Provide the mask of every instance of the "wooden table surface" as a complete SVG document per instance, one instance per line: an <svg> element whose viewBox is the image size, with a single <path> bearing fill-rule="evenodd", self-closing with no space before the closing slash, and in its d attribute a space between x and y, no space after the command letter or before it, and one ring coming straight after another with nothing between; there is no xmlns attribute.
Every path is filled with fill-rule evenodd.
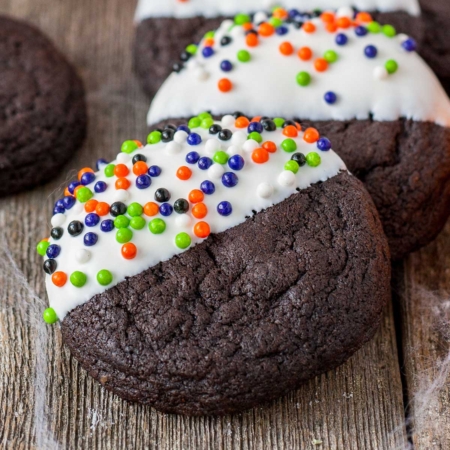
<svg viewBox="0 0 450 450"><path fill-rule="evenodd" d="M443 299L450 288L450 224L437 241L394 268L393 301L386 310L382 326L374 340L338 369L314 379L302 388L271 404L242 414L220 418L189 418L158 413L152 409L128 403L109 393L86 375L62 344L58 327L46 326L40 318L46 304L40 258L36 255L35 244L43 237L48 236L51 207L65 183L74 176L77 168L94 163L100 157L113 159L125 139L146 139L145 117L148 103L132 73L131 52L135 2L124 0L0 0L0 12L28 20L46 32L78 68L84 79L88 95L90 127L87 142L54 182L31 192L0 200L0 447L8 449L77 449L249 449L334 449L357 450L450 449L450 410L447 371L440 373L438 364L446 359L449 348L450 330L444 321L450 314L450 307ZM426 386L439 375L438 379L444 386L428 402L414 401L417 395L429 394Z"/></svg>

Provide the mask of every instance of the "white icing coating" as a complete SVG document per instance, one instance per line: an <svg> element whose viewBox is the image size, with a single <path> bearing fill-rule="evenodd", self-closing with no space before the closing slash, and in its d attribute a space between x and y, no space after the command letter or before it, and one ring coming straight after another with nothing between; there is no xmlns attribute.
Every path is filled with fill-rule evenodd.
<svg viewBox="0 0 450 450"><path fill-rule="evenodd" d="M140 190L135 185L136 176L132 174L132 161L128 158L126 165L131 170L127 178L131 181L126 206L136 201L143 206L148 202L153 202L156 189L165 187L171 194L170 205L180 198L187 199L191 190L200 188L200 184L206 180L214 181L215 194L205 196L203 203L208 207L208 214L203 220L192 216L192 203L187 214L179 214L174 211L170 216L164 217L160 214L153 217L142 216L147 222L142 230L133 230L132 242L137 246L137 256L129 261L121 256L121 245L116 240L116 229L110 232L101 232L101 220L115 219L109 214L100 218L100 223L93 227L84 226L83 232L75 238L68 233L67 226L75 220L85 223L86 212L77 207L78 202L64 214L65 220L61 222L61 215L57 216L56 223L61 224L65 232L59 240L49 239L49 244L57 244L61 249L60 255L56 258L57 270L67 274L68 280L62 288L53 284L51 275L46 275L46 285L50 303L60 320L72 309L118 283L182 252L175 244L175 236L182 231L188 233L192 240L192 246L204 240L194 236L193 227L200 221L205 221L210 225L211 233L219 233L244 222L246 217L252 214L252 210L261 211L284 200L296 192L296 188L304 189L315 183L327 180L345 169L344 162L332 151L319 151L316 143L310 144L304 141L302 132L294 139L297 144L297 151L307 155L312 152L320 153L321 163L318 167L302 166L296 175L284 172L284 165L293 155L281 150L281 143L285 138L280 128L273 132L262 132L262 138L278 145L276 153L270 153L269 162L262 164L253 163L250 152L241 150L242 145L233 144L233 140L223 141L212 139L207 129L196 128L192 130L202 136L202 143L194 147L185 142L175 154L167 150L174 145L161 143L145 146L135 151L131 156L138 153L147 156L147 166L158 165L162 170L161 176L153 178L150 188ZM188 152L197 151L201 156L212 155L206 149L211 141L215 142L216 149L226 150L233 147L233 154L241 153L246 163L241 171L232 171L227 164L213 170L215 164L207 170L200 170L196 164L189 164L184 160ZM108 187L105 192L96 194L93 199L111 204L117 199L115 185L116 177L107 177L102 170L96 173L96 180L88 186L93 192L95 183L105 181ZM236 187L226 188L217 173L225 171L234 173L240 178ZM156 235L149 232L148 223L154 218L163 218L167 227L163 234ZM68 279L75 270L87 274L87 283L81 288L74 287ZM99 284L96 279L97 272L106 269L113 274L113 282L106 287ZM230 202L234 211L225 218L217 213L217 205L224 200ZM185 182L177 178L176 171L181 166L188 166L192 171L192 177ZM95 246L85 247L83 237L88 231L98 234L98 241ZM228 128L233 132L237 130L234 125ZM225 117L225 123L230 123L230 117ZM281 184L276 179L281 174Z"/></svg>
<svg viewBox="0 0 450 450"><path fill-rule="evenodd" d="M249 13L257 11L263 8L269 9L275 6L281 5L290 9L294 8L302 11L306 11L316 9L334 9L353 6L361 10L371 11L378 10L383 12L398 11L405 11L412 15L420 15L420 8L418 0L286 0L282 1L276 0L189 0L184 2L177 0L140 0L137 7L135 18L137 22L153 17L164 17L187 18L196 16L215 17L222 15L228 16L232 16L238 13Z"/></svg>
<svg viewBox="0 0 450 450"><path fill-rule="evenodd" d="M375 120L389 121L404 117L419 121L432 121L444 126L450 126L450 102L436 76L416 52L408 52L403 49L404 34L390 38L381 33L377 34L370 33L363 37L356 36L354 29L338 30L348 35L348 43L342 47L335 43L336 33L329 33L320 19L314 19L317 30L311 34L288 25L289 32L282 36L259 37L259 46L247 47L242 27L233 27L233 41L227 46L220 46L221 37L229 34L229 23L224 23L215 34L214 55L206 59L202 54L202 45L180 73L172 73L165 82L153 101L148 116L149 125L168 118L193 116L208 108L218 115L239 110L251 115L261 113L268 116L297 117L315 120L338 120L365 119L372 113ZM316 72L313 61L329 50L336 50L339 59L330 65L326 72ZM298 86L295 76L302 71L310 72L312 80L308 87ZM296 54L300 47L311 47L314 57L308 61L301 60ZM383 65L392 58L399 63L399 71L389 76ZM225 93L219 92L218 81L227 77L233 84L232 91ZM280 44L287 41L293 45L294 53L285 57L279 50ZM251 53L251 61L244 63L238 61L237 52L245 48ZM338 101L331 106L324 101L324 94L329 91L337 93ZM364 50L367 45L375 45L379 51L375 58L365 57ZM229 60L234 66L230 72L221 71L220 65L223 60ZM195 72L199 68L209 74L208 80L198 79Z"/></svg>

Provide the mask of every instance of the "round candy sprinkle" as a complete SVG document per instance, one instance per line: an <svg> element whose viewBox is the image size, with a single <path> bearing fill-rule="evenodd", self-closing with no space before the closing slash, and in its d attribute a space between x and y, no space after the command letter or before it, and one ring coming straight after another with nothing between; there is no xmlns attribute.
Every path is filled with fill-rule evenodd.
<svg viewBox="0 0 450 450"><path fill-rule="evenodd" d="M202 239L203 239L207 238L210 234L210 227L208 223L202 221L197 223L194 227L194 234L198 237Z"/></svg>
<svg viewBox="0 0 450 450"><path fill-rule="evenodd" d="M174 129L166 127L161 133L161 138L162 142L167 143L172 142L174 137L175 131Z"/></svg>
<svg viewBox="0 0 450 450"><path fill-rule="evenodd" d="M273 194L274 190L272 185L268 183L264 182L262 183L260 183L257 188L257 194L262 198L266 198L264 199L270 198Z"/></svg>
<svg viewBox="0 0 450 450"><path fill-rule="evenodd" d="M127 166L124 164L117 164L114 169L114 175L117 177L125 177L129 174L129 170Z"/></svg>
<svg viewBox="0 0 450 450"><path fill-rule="evenodd" d="M310 152L310 153L306 155L306 159L307 163L310 167L315 167L319 166L321 162L321 158L319 154L315 152Z"/></svg>
<svg viewBox="0 0 450 450"><path fill-rule="evenodd" d="M72 196L66 196L61 200L63 200L63 204L66 210L67 209L71 209L74 205L76 201L74 197ZM101 183L103 183L102 181ZM106 186L106 183L105 184Z"/></svg>
<svg viewBox="0 0 450 450"><path fill-rule="evenodd" d="M111 216L116 217L120 215L124 215L126 213L127 209L126 205L124 203L120 202L116 202L112 204L110 208L110 212Z"/></svg>
<svg viewBox="0 0 450 450"><path fill-rule="evenodd" d="M223 165L219 164L215 163L217 164L213 164L208 170L208 177L214 179L216 179L221 178L221 177L225 171Z"/></svg>
<svg viewBox="0 0 450 450"><path fill-rule="evenodd" d="M197 152L189 152L186 156L186 162L190 164L195 164L199 160L200 156Z"/></svg>
<svg viewBox="0 0 450 450"><path fill-rule="evenodd" d="M124 177L121 177L117 179L115 183L115 188L118 190L122 189L125 190L129 188L131 184L131 183L128 179Z"/></svg>
<svg viewBox="0 0 450 450"><path fill-rule="evenodd" d="M70 276L70 282L76 287L80 288L84 286L86 284L87 280L87 276L82 272L78 271L74 271Z"/></svg>
<svg viewBox="0 0 450 450"><path fill-rule="evenodd" d="M310 127L305 130L303 138L307 143L312 143L317 142L320 136L318 131L314 128L312 128Z"/></svg>
<svg viewBox="0 0 450 450"><path fill-rule="evenodd" d="M99 202L96 207L95 211L100 217L104 216L108 214L110 209L109 205L105 202Z"/></svg>
<svg viewBox="0 0 450 450"><path fill-rule="evenodd" d="M133 218L130 220L130 227L137 230L140 230L144 228L146 223L145 219L139 216L135 217L131 217Z"/></svg>
<svg viewBox="0 0 450 450"><path fill-rule="evenodd" d="M275 143L271 141L267 141L262 144L262 147L265 149L270 153L274 153L277 151L277 147Z"/></svg>
<svg viewBox="0 0 450 450"><path fill-rule="evenodd" d="M227 72L231 71L233 68L233 66L231 62L227 60L225 60L221 62L220 67L222 71Z"/></svg>
<svg viewBox="0 0 450 450"><path fill-rule="evenodd" d="M337 99L337 95L333 92L331 91L325 93L324 98L325 102L331 105L336 103Z"/></svg>
<svg viewBox="0 0 450 450"><path fill-rule="evenodd" d="M206 180L201 183L200 188L202 192L208 195L212 195L215 191L215 184L208 180Z"/></svg>
<svg viewBox="0 0 450 450"><path fill-rule="evenodd" d="M62 236L64 232L63 228L59 227L56 227L52 229L50 235L51 233L51 237L55 240L59 240Z"/></svg>
<svg viewBox="0 0 450 450"><path fill-rule="evenodd" d="M291 186L295 183L296 178L294 172L284 170L278 177L278 183L282 186L286 187Z"/></svg>
<svg viewBox="0 0 450 450"><path fill-rule="evenodd" d="M81 179L83 175L84 174L88 172L94 173L92 172L94 171L90 168L85 168L81 169L78 173L77 177L80 182L81 180Z"/></svg>
<svg viewBox="0 0 450 450"><path fill-rule="evenodd" d="M74 237L80 235L82 232L84 228L84 226L80 221L76 220L71 222L70 222L68 226L68 233L72 236Z"/></svg>
<svg viewBox="0 0 450 450"><path fill-rule="evenodd" d="M44 310L43 315L43 320L48 324L53 324L57 322L58 320L57 314L56 313L53 308L48 308Z"/></svg>
<svg viewBox="0 0 450 450"><path fill-rule="evenodd" d="M382 29L380 24L377 22L373 21L367 25L367 28L370 33L376 34L380 33Z"/></svg>
<svg viewBox="0 0 450 450"><path fill-rule="evenodd" d="M199 145L202 141L201 137L199 134L195 133L191 133L188 137L187 139L187 143L192 146L194 146Z"/></svg>
<svg viewBox="0 0 450 450"><path fill-rule="evenodd" d="M132 243L127 243L123 245L121 249L121 253L124 259L130 260L135 258L136 254L137 254L137 250L136 246Z"/></svg>
<svg viewBox="0 0 450 450"><path fill-rule="evenodd" d="M46 252L47 257L53 259L58 257L61 251L61 247L60 246L55 244L52 244L47 247Z"/></svg>
<svg viewBox="0 0 450 450"><path fill-rule="evenodd" d="M214 51L212 47L204 47L202 51L202 55L206 58L207 58L211 57L214 53Z"/></svg>
<svg viewBox="0 0 450 450"><path fill-rule="evenodd" d="M107 185L106 183L102 181L98 181L95 185L94 187L94 191L97 193L101 193L105 191L107 189Z"/></svg>
<svg viewBox="0 0 450 450"><path fill-rule="evenodd" d="M329 63L333 63L337 61L338 60L338 56L336 52L333 50L327 50L324 54L324 59Z"/></svg>
<svg viewBox="0 0 450 450"><path fill-rule="evenodd" d="M66 219L66 216L63 214L57 214L51 217L51 225L55 227L57 227L63 225Z"/></svg>
<svg viewBox="0 0 450 450"><path fill-rule="evenodd" d="M160 142L162 137L162 133L159 131L155 130L150 133L147 138L147 143L153 145L151 144L156 144Z"/></svg>
<svg viewBox="0 0 450 450"><path fill-rule="evenodd" d="M43 266L44 272L48 274L49 275L53 274L56 270L57 266L57 264L56 260L52 259L48 259L44 262Z"/></svg>
<svg viewBox="0 0 450 450"><path fill-rule="evenodd" d="M298 73L296 78L297 82L300 86L305 87L309 85L311 81L311 77L309 73L305 71L302 71Z"/></svg>
<svg viewBox="0 0 450 450"><path fill-rule="evenodd" d="M163 203L169 201L171 197L170 193L167 189L163 188L160 188L156 190L154 196L156 202Z"/></svg>
<svg viewBox="0 0 450 450"><path fill-rule="evenodd" d="M323 58L318 58L314 61L314 65L315 69L319 72L323 72L327 70L328 68L328 62Z"/></svg>
<svg viewBox="0 0 450 450"><path fill-rule="evenodd" d="M304 61L307 61L311 59L313 54L311 49L308 47L304 47L300 48L297 54L300 59Z"/></svg>
<svg viewBox="0 0 450 450"><path fill-rule="evenodd" d="M385 67L384 67L379 66L374 69L374 78L377 79L382 80L386 79L389 75L389 74Z"/></svg>
<svg viewBox="0 0 450 450"><path fill-rule="evenodd" d="M275 131L277 127L276 126L273 120L269 119L263 119L265 120L261 120L261 124L263 127L265 131L269 131L270 132Z"/></svg>
<svg viewBox="0 0 450 450"><path fill-rule="evenodd" d="M130 156L128 154L124 153L119 153L116 158L117 163L127 164L130 160Z"/></svg>
<svg viewBox="0 0 450 450"><path fill-rule="evenodd" d="M121 147L121 151L125 153L130 154L135 151L139 148L139 146L137 142L132 140L128 140L124 142L123 143Z"/></svg>
<svg viewBox="0 0 450 450"><path fill-rule="evenodd" d="M91 199L93 196L93 194L91 190L87 187L82 187L77 191L76 196L76 198L82 203L84 203Z"/></svg>
<svg viewBox="0 0 450 450"><path fill-rule="evenodd" d="M144 209L144 214L147 216L151 217L157 215L159 212L159 207L156 203L152 202L149 202L145 204Z"/></svg>
<svg viewBox="0 0 450 450"><path fill-rule="evenodd" d="M331 149L331 144L330 140L324 137L321 137L317 142L317 146L319 150L323 151L327 151Z"/></svg>
<svg viewBox="0 0 450 450"><path fill-rule="evenodd" d="M364 52L366 57L370 58L374 58L377 56L378 52L377 48L373 45L369 45L365 47Z"/></svg>
<svg viewBox="0 0 450 450"><path fill-rule="evenodd" d="M80 181L83 186L87 185L91 183L95 180L95 174L91 172L85 172L81 177Z"/></svg>
<svg viewBox="0 0 450 450"><path fill-rule="evenodd" d="M89 261L92 255L90 251L86 249L78 249L75 253L75 259L78 263L83 264Z"/></svg>
<svg viewBox="0 0 450 450"><path fill-rule="evenodd" d="M188 123L189 128L196 128L200 127L201 121L202 120L197 117L194 117L190 119Z"/></svg>
<svg viewBox="0 0 450 450"><path fill-rule="evenodd" d="M405 51L410 52L412 52L416 50L417 49L417 45L416 41L412 38L409 38L402 42L402 47Z"/></svg>
<svg viewBox="0 0 450 450"><path fill-rule="evenodd" d="M220 91L225 93L231 91L233 86L230 80L226 78L224 78L218 81L218 87Z"/></svg>
<svg viewBox="0 0 450 450"><path fill-rule="evenodd" d="M83 238L84 244L84 245L88 246L92 246L96 244L98 240L98 236L96 233L88 232L90 233L86 233Z"/></svg>
<svg viewBox="0 0 450 450"><path fill-rule="evenodd" d="M124 215L120 215L115 218L114 223L115 228L125 228L129 226L130 219Z"/></svg>
<svg viewBox="0 0 450 450"><path fill-rule="evenodd" d="M223 129L219 132L218 137L219 139L223 141L227 141L232 138L232 133L230 130L226 129Z"/></svg>
<svg viewBox="0 0 450 450"><path fill-rule="evenodd" d="M208 211L208 210L205 204L203 203L196 203L192 209L192 215L196 218L201 219L205 217L207 215Z"/></svg>
<svg viewBox="0 0 450 450"><path fill-rule="evenodd" d="M117 242L122 243L122 244L125 243L129 242L131 240L133 236L133 232L128 228L121 228L117 230L116 234L116 238Z"/></svg>
<svg viewBox="0 0 450 450"><path fill-rule="evenodd" d="M181 214L185 213L189 211L189 204L187 200L182 198L180 198L174 202L174 206L173 207L176 213Z"/></svg>
<svg viewBox="0 0 450 450"><path fill-rule="evenodd" d="M184 232L180 232L182 233L178 233L175 238L175 243L177 247L181 249L185 249L189 247L191 244L191 240L190 236L186 233Z"/></svg>
<svg viewBox="0 0 450 450"><path fill-rule="evenodd" d="M259 144L262 143L263 139L260 133L256 131L252 132L248 135L248 140L252 140Z"/></svg>
<svg viewBox="0 0 450 450"><path fill-rule="evenodd" d="M238 179L237 175L232 172L227 172L223 174L222 178L222 182L225 187L231 188L237 185L238 183Z"/></svg>
<svg viewBox="0 0 450 450"><path fill-rule="evenodd" d="M127 209L127 212L130 217L134 217L139 216L143 214L143 208L139 203L135 202L134 202L130 204Z"/></svg>
<svg viewBox="0 0 450 450"><path fill-rule="evenodd" d="M135 183L137 188L141 190L146 189L150 187L152 183L152 181L149 175L141 175L137 177Z"/></svg>
<svg viewBox="0 0 450 450"><path fill-rule="evenodd" d="M214 154L213 159L214 161L219 164L226 164L229 158L229 156L226 152L222 151L218 151Z"/></svg>
<svg viewBox="0 0 450 450"><path fill-rule="evenodd" d="M395 27L391 26L393 25L385 24L387 25L383 25L382 29L382 33L386 36L390 38L395 37L397 33Z"/></svg>
<svg viewBox="0 0 450 450"><path fill-rule="evenodd" d="M204 156L199 159L198 164L199 169L204 170L206 170L210 168L213 163L213 161L208 157Z"/></svg>
<svg viewBox="0 0 450 450"><path fill-rule="evenodd" d="M95 213L88 213L85 218L85 222L86 226L91 227L93 227L97 225L100 221L100 217Z"/></svg>
<svg viewBox="0 0 450 450"><path fill-rule="evenodd" d="M283 128L283 134L284 136L294 138L298 136L298 131L296 127L292 125L289 125Z"/></svg>
<svg viewBox="0 0 450 450"><path fill-rule="evenodd" d="M259 122L250 122L247 128L248 133L250 134L253 132L257 132L258 134L263 132L263 125Z"/></svg>
<svg viewBox="0 0 450 450"><path fill-rule="evenodd" d="M161 215L166 216L166 217L171 215L173 212L173 207L168 203L164 203L162 204L161 204L159 209L161 214Z"/></svg>
<svg viewBox="0 0 450 450"><path fill-rule="evenodd" d="M281 145L282 149L286 152L290 153L295 151L297 149L297 145L295 141L294 140L289 138L284 140L283 141Z"/></svg>
<svg viewBox="0 0 450 450"><path fill-rule="evenodd" d="M72 181L68 186L69 193L73 195L76 188L77 187L81 184L80 183L79 181Z"/></svg>
<svg viewBox="0 0 450 450"><path fill-rule="evenodd" d="M114 172L115 166L114 164L109 164L105 167L104 172L104 173L106 177L110 177L114 176Z"/></svg>
<svg viewBox="0 0 450 450"><path fill-rule="evenodd" d="M197 203L202 202L204 198L204 194L201 190L195 189L189 193L189 201L192 203Z"/></svg>
<svg viewBox="0 0 450 450"><path fill-rule="evenodd" d="M109 232L113 230L114 228L114 221L110 219L107 219L101 222L101 230L104 232Z"/></svg>
<svg viewBox="0 0 450 450"><path fill-rule="evenodd" d="M97 274L97 280L100 285L104 286L108 285L112 282L113 278L113 277L110 271L109 271L105 269L104 270L100 270Z"/></svg>
<svg viewBox="0 0 450 450"><path fill-rule="evenodd" d="M394 60L389 60L385 63L385 67L388 73L390 74L394 74L398 69L398 63Z"/></svg>
<svg viewBox="0 0 450 450"><path fill-rule="evenodd" d="M92 199L85 203L84 210L89 213L90 213L96 210L95 209L98 203L98 201L94 199Z"/></svg>
<svg viewBox="0 0 450 450"><path fill-rule="evenodd" d="M266 163L269 159L269 154L266 149L262 148L256 148L252 153L252 159L255 163L260 164Z"/></svg>
<svg viewBox="0 0 450 450"><path fill-rule="evenodd" d="M209 117L210 118L206 118L201 121L200 127L204 129L208 129L213 125L214 121L213 119Z"/></svg>
<svg viewBox="0 0 450 450"><path fill-rule="evenodd" d="M156 218L158 219L153 219L153 220L149 222L149 229L151 233L156 234L161 234L165 231L166 227L164 220L160 219Z"/></svg>
<svg viewBox="0 0 450 450"><path fill-rule="evenodd" d="M238 171L242 169L244 166L245 162L241 155L235 155L233 156L231 156L228 160L228 165L230 168L230 169Z"/></svg>
<svg viewBox="0 0 450 450"><path fill-rule="evenodd" d="M295 174L297 173L299 169L299 165L296 161L292 160L290 160L286 162L284 168L286 171L290 171Z"/></svg>
<svg viewBox="0 0 450 450"><path fill-rule="evenodd" d="M67 276L64 272L58 271L59 272L54 272L52 276L52 281L54 285L58 287L62 287L66 284L67 280Z"/></svg>
<svg viewBox="0 0 450 450"><path fill-rule="evenodd" d="M152 178L157 177L161 175L162 171L160 167L156 165L152 165L148 170L148 176L149 174Z"/></svg>
<svg viewBox="0 0 450 450"><path fill-rule="evenodd" d="M289 56L293 54L294 50L294 49L291 43L289 42L284 42L280 44L279 49L279 50L282 55Z"/></svg>
<svg viewBox="0 0 450 450"><path fill-rule="evenodd" d="M239 50L237 54L237 59L241 62L246 62L250 61L251 57L250 53L246 50Z"/></svg>
<svg viewBox="0 0 450 450"><path fill-rule="evenodd" d="M220 215L225 216L229 216L232 212L232 206L230 202L226 201L223 201L219 203L217 207L217 211Z"/></svg>
<svg viewBox="0 0 450 450"><path fill-rule="evenodd" d="M147 164L143 161L137 161L137 162L133 164L133 168L132 169L133 173L137 176L142 175L147 173L148 169L148 168Z"/></svg>
<svg viewBox="0 0 450 450"><path fill-rule="evenodd" d="M229 36L224 36L222 37L220 42L221 46L225 46L229 45L232 41L232 38Z"/></svg>
<svg viewBox="0 0 450 450"><path fill-rule="evenodd" d="M146 162L147 160L146 156L145 156L141 154L135 154L132 159L132 163L133 165L140 161Z"/></svg>
<svg viewBox="0 0 450 450"><path fill-rule="evenodd" d="M221 126L217 124L213 124L209 129L209 134L213 134L214 135L219 133L222 129L222 127Z"/></svg>

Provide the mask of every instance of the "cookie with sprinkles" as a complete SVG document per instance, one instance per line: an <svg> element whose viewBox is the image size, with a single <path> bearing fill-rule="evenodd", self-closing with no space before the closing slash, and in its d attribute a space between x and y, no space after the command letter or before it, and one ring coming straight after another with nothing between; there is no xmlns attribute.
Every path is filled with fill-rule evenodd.
<svg viewBox="0 0 450 450"><path fill-rule="evenodd" d="M342 7L347 8L353 6L362 11L369 11L374 19L383 24L391 24L400 32L410 35L418 42L418 51L439 77L446 88L450 92L450 48L447 29L450 22L450 3L446 0L421 1L417 0L286 0L282 1L240 0L219 1L195 0L182 1L178 0L140 0L136 12L136 36L134 50L135 70L147 94L152 97L165 78L172 69L179 70L185 65L196 47L189 44L193 42L198 43L205 34L216 29L225 18L232 19L239 23L245 20L254 13L264 8L270 11L277 6L284 6L289 14L289 19L296 27L325 11ZM310 15L304 11L313 11Z"/></svg>
<svg viewBox="0 0 450 450"><path fill-rule="evenodd" d="M0 16L0 111L0 167L1 175L0 196L13 194L46 182L57 176L61 168L81 145L86 134L87 124L87 114L82 83L75 70L67 60L39 30L23 22Z"/></svg>
<svg viewBox="0 0 450 450"><path fill-rule="evenodd" d="M238 24L225 20L211 39L209 35L202 40L196 53L181 71L170 75L152 102L148 116L148 124L196 115L211 105L213 115L229 114L238 111L249 119L258 113L273 119L278 117L297 118L304 126L315 126L331 139L337 152L345 161L350 171L364 181L377 206L390 243L393 259L399 259L433 240L445 223L450 210L450 102L437 78L415 50L417 45L413 38L397 33L393 26L378 24L368 13L339 10L337 14L328 11L298 27L291 22L287 11L277 8L269 18L263 13L255 15L255 21Z"/></svg>
<svg viewBox="0 0 450 450"><path fill-rule="evenodd" d="M225 116L216 122L207 111L182 124L155 129L147 137L147 145L132 140L124 142L115 161L101 161L97 172L84 167L55 206L65 209L53 211L51 235L36 246L42 256L50 307L42 314L46 323L60 322L64 341L85 369L107 388L125 399L151 405L163 411L194 415L231 413L252 407L284 394L319 373L337 367L374 335L381 318L383 307L389 298L390 260L388 245L374 206L362 183L348 173L329 140L312 128L304 129L297 123L266 119Z"/></svg>

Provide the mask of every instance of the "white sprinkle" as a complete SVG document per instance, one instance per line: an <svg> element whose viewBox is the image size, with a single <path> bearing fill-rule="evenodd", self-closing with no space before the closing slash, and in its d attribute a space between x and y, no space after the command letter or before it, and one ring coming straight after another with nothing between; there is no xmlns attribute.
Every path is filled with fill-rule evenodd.
<svg viewBox="0 0 450 450"><path fill-rule="evenodd" d="M270 198L273 194L274 190L273 186L269 183L265 182L258 184L257 190L257 194L262 198L266 198L264 199Z"/></svg>
<svg viewBox="0 0 450 450"><path fill-rule="evenodd" d="M243 152L241 148L240 149L237 145L233 145L228 148L227 153L228 154L231 156L235 155L239 155L242 156L243 154Z"/></svg>
<svg viewBox="0 0 450 450"><path fill-rule="evenodd" d="M353 18L353 9L350 7L342 7L337 10L336 16L339 18L343 17L347 17L351 19Z"/></svg>
<svg viewBox="0 0 450 450"><path fill-rule="evenodd" d="M222 147L220 142L216 139L212 138L210 139L208 139L205 145L205 150L207 154L212 155L217 151L221 150Z"/></svg>
<svg viewBox="0 0 450 450"><path fill-rule="evenodd" d="M117 201L123 202L129 199L129 194L127 190L121 189L117 189L114 195L114 200Z"/></svg>
<svg viewBox="0 0 450 450"><path fill-rule="evenodd" d="M62 225L65 221L66 220L66 216L64 214L58 213L59 214L55 214L51 219L51 223L53 227L57 227Z"/></svg>
<svg viewBox="0 0 450 450"><path fill-rule="evenodd" d="M256 141L252 139L250 139L246 141L243 146L243 149L248 152L251 152L256 149L260 147L259 143Z"/></svg>
<svg viewBox="0 0 450 450"><path fill-rule="evenodd" d="M232 140L232 142L234 145L241 146L247 141L247 133L243 131L235 131L237 132L233 133Z"/></svg>
<svg viewBox="0 0 450 450"><path fill-rule="evenodd" d="M255 24L259 24L263 22L266 22L268 18L266 14L264 12L260 11L261 12L257 12L254 17L254 22Z"/></svg>
<svg viewBox="0 0 450 450"><path fill-rule="evenodd" d="M176 131L174 135L174 141L177 143L181 144L187 141L188 134L187 132L183 130L178 130L180 131Z"/></svg>
<svg viewBox="0 0 450 450"><path fill-rule="evenodd" d="M219 179L224 173L225 171L222 165L218 164L213 164L208 170L208 176L211 178Z"/></svg>
<svg viewBox="0 0 450 450"><path fill-rule="evenodd" d="M244 32L243 28L239 26L234 26L230 31L230 35L234 37L235 38L239 38L244 36Z"/></svg>
<svg viewBox="0 0 450 450"><path fill-rule="evenodd" d="M196 68L201 67L201 66L197 60L192 58L186 63L186 67L191 70Z"/></svg>
<svg viewBox="0 0 450 450"><path fill-rule="evenodd" d="M204 69L200 67L198 68L196 68L195 71L194 75L197 79L201 81L205 81L209 78L210 74Z"/></svg>
<svg viewBox="0 0 450 450"><path fill-rule="evenodd" d="M91 252L85 249L78 249L75 254L75 258L77 262L81 263L85 263L89 261L91 258Z"/></svg>
<svg viewBox="0 0 450 450"><path fill-rule="evenodd" d="M399 33L397 36L397 38L400 42L401 43L402 43L409 39L409 36L403 33Z"/></svg>
<svg viewBox="0 0 450 450"><path fill-rule="evenodd" d="M221 123L222 127L227 128L227 127L231 127L235 122L235 120L233 116L231 115L225 115L222 119Z"/></svg>
<svg viewBox="0 0 450 450"><path fill-rule="evenodd" d="M117 163L121 163L123 164L128 162L131 158L129 154L122 152L118 154L116 159Z"/></svg>
<svg viewBox="0 0 450 450"><path fill-rule="evenodd" d="M379 66L374 69L374 78L376 79L383 80L387 79L389 75L385 67Z"/></svg>
<svg viewBox="0 0 450 450"><path fill-rule="evenodd" d="M287 187L292 186L295 182L296 178L294 173L286 170L286 171L281 172L279 176L278 177L278 183L282 186Z"/></svg>
<svg viewBox="0 0 450 450"><path fill-rule="evenodd" d="M71 212L73 215L77 215L83 211L84 210L84 206L80 202L76 202L74 206L71 208Z"/></svg>
<svg viewBox="0 0 450 450"><path fill-rule="evenodd" d="M191 220L190 216L186 214L181 214L176 218L176 222L177 226L184 228L190 226L192 221Z"/></svg>
<svg viewBox="0 0 450 450"><path fill-rule="evenodd" d="M180 152L182 148L180 144L176 142L172 141L166 145L166 149L165 149L168 154L172 155L176 154Z"/></svg>

